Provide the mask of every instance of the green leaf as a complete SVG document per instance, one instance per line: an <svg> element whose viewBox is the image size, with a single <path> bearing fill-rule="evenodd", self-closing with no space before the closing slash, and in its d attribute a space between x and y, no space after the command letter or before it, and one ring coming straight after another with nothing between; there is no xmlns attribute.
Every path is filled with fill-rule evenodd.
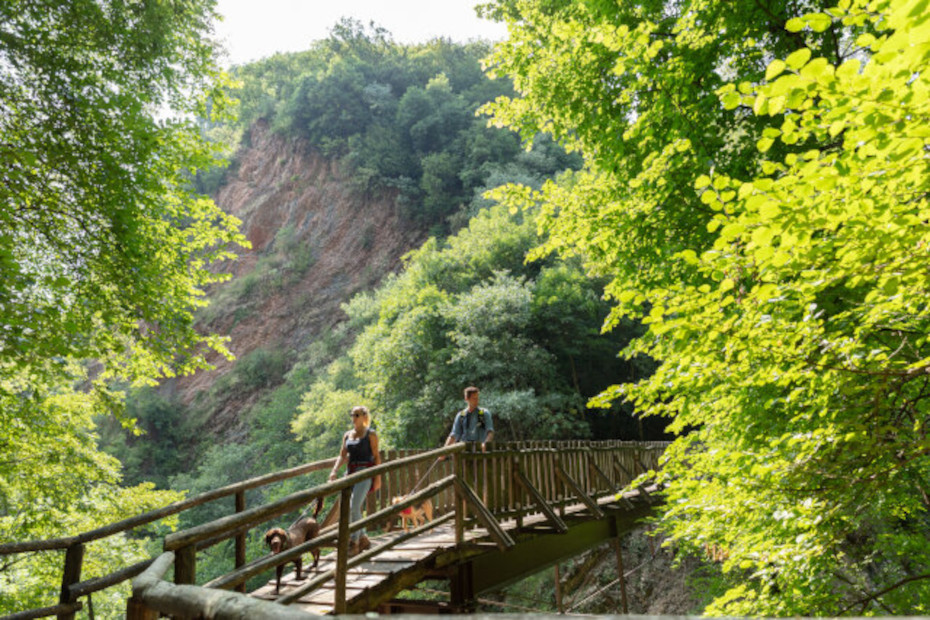
<svg viewBox="0 0 930 620"><path fill-rule="evenodd" d="M765 77L766 81L770 81L779 75L784 71L787 66L785 62L779 59L776 59L769 64L766 71Z"/></svg>
<svg viewBox="0 0 930 620"><path fill-rule="evenodd" d="M788 56L785 60L787 67L793 70L798 70L806 64L811 57L811 50L808 48L802 48L797 50Z"/></svg>
<svg viewBox="0 0 930 620"><path fill-rule="evenodd" d="M832 18L828 15L824 13L814 13L805 16L803 19L814 32L823 32L829 28L832 24Z"/></svg>
<svg viewBox="0 0 930 620"><path fill-rule="evenodd" d="M799 32L805 28L805 21L797 17L794 17L787 20L785 24L785 29L789 32Z"/></svg>

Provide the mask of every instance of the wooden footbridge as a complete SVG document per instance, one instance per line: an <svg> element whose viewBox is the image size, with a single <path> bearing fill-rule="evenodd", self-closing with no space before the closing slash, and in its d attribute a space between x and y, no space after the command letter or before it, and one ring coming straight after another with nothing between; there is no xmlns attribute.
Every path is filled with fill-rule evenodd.
<svg viewBox="0 0 930 620"><path fill-rule="evenodd" d="M487 453L475 452L462 443L430 451L387 451L379 466L251 508L245 507L245 491L314 471L331 469L333 458L218 489L150 513L74 537L0 546L0 554L66 548L62 590L59 605L13 614L16 619L47 617L73 618L85 598L90 605L92 593L133 578L126 616L130 620L155 619L162 615L187 618L291 618L372 611L452 613L472 611L477 595L515 582L604 542L613 542L620 561L618 540L653 506L655 488L643 483L635 491L627 488L633 479L656 469L665 442L544 442L499 444ZM84 544L229 495L235 497L236 513L165 537L161 556L102 577L80 580ZM337 497L316 538L284 552L246 561L247 533L281 525L280 518L311 505L317 498ZM235 565L230 572L205 582L197 579L197 552L232 538L235 542ZM376 475L382 475L382 493L369 495L367 516L350 523L348 504L353 484ZM425 580L448 580L451 597L447 602L399 600L396 595ZM292 571L283 578L280 594L275 594L275 579L248 593L245 583L303 555L305 571L300 581ZM428 500L434 505L434 519L405 532L394 526L401 511ZM350 558L350 533L366 527L372 548ZM320 564L308 573L310 550L323 548Z"/></svg>

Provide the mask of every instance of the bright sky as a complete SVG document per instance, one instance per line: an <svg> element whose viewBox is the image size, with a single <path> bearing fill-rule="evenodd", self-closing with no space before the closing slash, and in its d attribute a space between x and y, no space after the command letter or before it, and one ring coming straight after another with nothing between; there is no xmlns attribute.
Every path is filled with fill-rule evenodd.
<svg viewBox="0 0 930 620"><path fill-rule="evenodd" d="M504 25L480 19L473 10L480 0L218 0L217 10L225 19L216 25L216 33L228 51L230 64L240 64L270 56L277 52L301 51L307 49L312 41L326 38L331 28L343 17L356 18L367 26L370 21L390 32L398 43L418 43L442 36L461 43L476 38L499 40L506 38L506 29Z"/></svg>

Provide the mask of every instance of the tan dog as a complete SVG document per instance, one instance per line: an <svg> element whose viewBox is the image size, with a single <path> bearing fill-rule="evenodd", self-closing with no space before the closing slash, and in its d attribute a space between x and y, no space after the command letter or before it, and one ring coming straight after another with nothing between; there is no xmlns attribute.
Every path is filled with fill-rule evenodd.
<svg viewBox="0 0 930 620"><path fill-rule="evenodd" d="M431 499L427 498L418 506L411 506L402 510L399 514L401 518L402 526L405 532L411 527L418 527L433 519L433 507ZM404 497L394 497L391 504L396 504L402 501Z"/></svg>
<svg viewBox="0 0 930 620"><path fill-rule="evenodd" d="M313 516L302 518L297 521L286 530L279 528L270 528L265 535L265 542L269 547L272 554L276 554L310 540L319 534L320 527L316 519L322 508L323 501L321 496L318 500ZM286 563L276 566L276 585L275 594L279 594L282 574ZM299 556L293 560L296 570L296 580L303 580L301 573L303 559ZM320 556L320 548L311 550L314 560L311 568L315 568L318 564Z"/></svg>

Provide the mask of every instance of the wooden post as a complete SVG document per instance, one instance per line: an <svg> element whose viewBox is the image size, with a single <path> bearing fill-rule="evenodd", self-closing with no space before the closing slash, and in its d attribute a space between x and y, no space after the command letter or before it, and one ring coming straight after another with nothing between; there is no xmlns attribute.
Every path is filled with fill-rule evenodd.
<svg viewBox="0 0 930 620"><path fill-rule="evenodd" d="M235 568L238 569L245 565L246 561L246 532L243 532L235 537ZM235 493L235 509L236 513L243 512L246 507L245 490ZM235 590L241 593L246 593L246 584L243 583L236 586Z"/></svg>
<svg viewBox="0 0 930 620"><path fill-rule="evenodd" d="M68 547L66 553L59 603L62 604L70 604L75 602L70 590L70 586L80 582L84 550L84 545L79 542ZM74 611L58 614L58 620L73 620L75 616Z"/></svg>
<svg viewBox="0 0 930 620"><path fill-rule="evenodd" d="M184 584L191 585L196 583L196 544L190 544L176 550L175 555L174 574L175 584L182 585Z"/></svg>
<svg viewBox="0 0 930 620"><path fill-rule="evenodd" d="M459 485L454 485L455 491L454 495L455 515L455 537L456 545L461 545L464 540L465 498L459 490ZM459 480L464 482L464 453L460 452L453 455L453 463L455 475Z"/></svg>
<svg viewBox="0 0 930 620"><path fill-rule="evenodd" d="M471 563L467 562L459 565L453 569L450 579L450 602L455 612L459 614L464 614L473 613L475 608L475 598Z"/></svg>
<svg viewBox="0 0 930 620"><path fill-rule="evenodd" d="M349 530L352 487L346 487L341 491L336 563L334 612L338 615L346 613L346 580L350 533Z"/></svg>
<svg viewBox="0 0 930 620"><path fill-rule="evenodd" d="M561 614L565 613L562 597L561 588L560 568L559 563L556 563L554 568L555 570L554 578L555 584L555 593L557 610Z"/></svg>
<svg viewBox="0 0 930 620"><path fill-rule="evenodd" d="M158 620L160 616L159 612L148 607L140 600L134 597L130 597L127 602L126 620Z"/></svg>
<svg viewBox="0 0 930 620"><path fill-rule="evenodd" d="M616 555L618 571L618 576L621 592L621 598L622 610L624 614L629 614L628 605L622 556L620 541L619 537L613 537L612 542Z"/></svg>

